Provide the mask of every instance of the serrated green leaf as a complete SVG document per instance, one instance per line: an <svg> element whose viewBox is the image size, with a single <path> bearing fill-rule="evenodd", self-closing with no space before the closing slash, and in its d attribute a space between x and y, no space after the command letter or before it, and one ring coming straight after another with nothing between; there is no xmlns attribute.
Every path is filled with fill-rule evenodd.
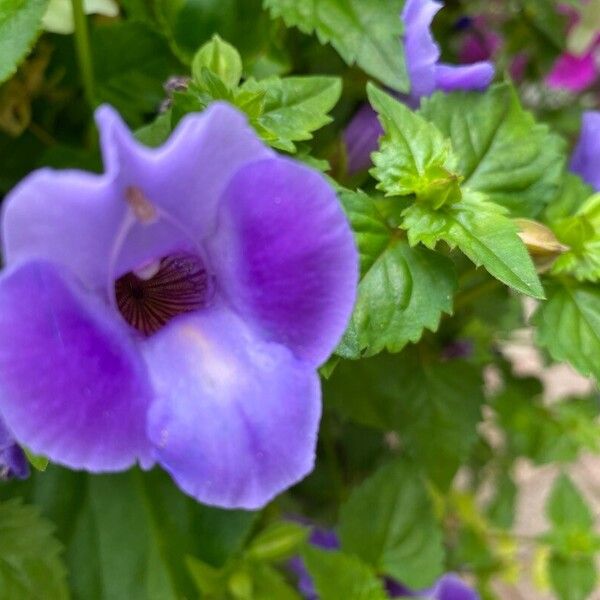
<svg viewBox="0 0 600 600"><path fill-rule="evenodd" d="M491 200L510 209L512 216L535 217L558 194L565 157L563 140L549 131L547 126L535 122L531 114L523 109L513 88L505 83L491 87L486 93L472 92L438 93L423 101L420 114L435 125L443 134L451 139L452 146L460 161L459 173L464 176L464 186L487 194Z"/></svg>
<svg viewBox="0 0 600 600"><path fill-rule="evenodd" d="M400 15L404 0L263 0L264 7L269 9L273 17L282 17L288 27L296 26L306 34L315 32L321 43L330 43L348 64L356 64L369 74L377 78L388 87L403 92L408 92L409 84L400 37L403 30Z"/></svg>
<svg viewBox="0 0 600 600"><path fill-rule="evenodd" d="M450 143L435 126L413 112L405 105L369 83L367 88L370 103L377 112L385 134L380 140L379 150L373 154L374 167L370 172L379 181L377 188L383 190L388 196L416 194L417 201L425 201L434 208L438 208L447 202L453 202L461 198L460 178L455 171L457 162Z"/></svg>
<svg viewBox="0 0 600 600"><path fill-rule="evenodd" d="M533 318L533 322L537 328L537 343L548 350L553 359L559 362L565 361L570 363L585 376L592 376L600 380L600 322L600 290L597 285L587 284L564 280L555 283L548 292L548 300L540 305Z"/></svg>
<svg viewBox="0 0 600 600"><path fill-rule="evenodd" d="M600 278L600 194L595 194L582 204L574 215L558 221L554 225L554 230L559 240L570 249L557 258L552 270L552 274L570 274L580 281L598 282Z"/></svg>
<svg viewBox="0 0 600 600"><path fill-rule="evenodd" d="M339 100L341 92L341 80L335 77L315 76L299 76L283 78L273 77L257 81L249 79L240 90L261 98L262 102L260 113L255 122L273 138L269 140L275 147L291 152L295 151L294 142L312 139L313 132L332 121L328 114Z"/></svg>
<svg viewBox="0 0 600 600"><path fill-rule="evenodd" d="M414 461L440 487L447 487L476 440L476 426L481 417L480 408L484 399L479 371L467 363L456 360L445 362L423 361L415 351L405 350L401 355L383 355L356 363L342 362L324 386L324 401L356 422L387 431L394 430L399 432L405 451Z"/></svg>
<svg viewBox="0 0 600 600"><path fill-rule="evenodd" d="M336 352L342 357L354 359L371 356L385 349L397 353L410 342L418 341L426 328L435 332L444 312L451 313L453 293L456 287L456 280L451 261L442 256L423 248L412 248L404 241L397 241L389 246L372 265L359 284L358 297L350 324Z"/></svg>
<svg viewBox="0 0 600 600"><path fill-rule="evenodd" d="M0 5L0 84L14 74L18 66L24 59L33 46L41 30L42 24L42 18L48 6L48 0L1 0Z"/></svg>
<svg viewBox="0 0 600 600"><path fill-rule="evenodd" d="M302 556L315 585L320 600L339 600L343 598L347 600L386 600L387 596L382 583L372 570L357 557L339 552L326 551L307 545L303 551Z"/></svg>
<svg viewBox="0 0 600 600"><path fill-rule="evenodd" d="M53 536L53 526L39 515L37 508L22 505L19 500L11 500L0 504L0 600L64 600L70 598L66 583L66 572L60 556L62 548Z"/></svg>
<svg viewBox="0 0 600 600"><path fill-rule="evenodd" d="M222 39L218 34L215 34L212 39L201 47L197 52L192 61L192 75L197 81L201 81L202 69L207 68L218 76L228 87L233 88L239 84L242 74L242 60L236 48Z"/></svg>
<svg viewBox="0 0 600 600"><path fill-rule="evenodd" d="M487 200L485 196L465 189L463 199L458 202L435 211L419 203L415 203L403 212L404 220L403 225L408 231L409 242L413 245L421 242L432 249L440 239L444 241L452 247L457 247L477 266L484 266L489 273L505 284L524 294L537 298L544 298L544 292L532 261L523 242L518 235L518 229L515 223L506 216L506 209Z"/></svg>
<svg viewBox="0 0 600 600"><path fill-rule="evenodd" d="M348 500L342 507L340 518L340 533L342 548L345 552L355 554L377 571L385 574L413 588L422 588L432 584L443 570L443 552L441 531L434 517L432 505L425 487L416 470L405 462L396 461L381 468L352 492Z"/></svg>

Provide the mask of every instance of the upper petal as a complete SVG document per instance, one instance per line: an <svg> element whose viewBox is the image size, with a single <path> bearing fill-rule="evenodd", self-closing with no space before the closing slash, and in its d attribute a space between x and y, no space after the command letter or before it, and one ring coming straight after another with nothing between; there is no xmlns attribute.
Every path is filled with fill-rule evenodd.
<svg viewBox="0 0 600 600"><path fill-rule="evenodd" d="M143 347L157 395L149 413L149 435L156 447L155 456L183 490L202 502L229 508L257 509L310 472L313 466L320 411L320 392L318 378L312 369L299 361L283 346L263 341L233 313L214 308L175 321L149 339Z"/></svg>
<svg viewBox="0 0 600 600"><path fill-rule="evenodd" d="M57 171L43 169L32 174L13 190L5 200L2 229L5 258L9 265L36 259L46 259L65 267L91 289L106 284L111 276L119 276L149 259L163 256L190 239L198 241L214 228L219 199L231 176L246 162L273 154L260 141L238 110L218 102L202 113L189 115L182 120L165 145L152 150L139 144L114 110L107 106L99 108L96 113L106 174L99 176L77 171ZM148 225L138 224L123 232L128 214L127 191L132 187L140 191L164 218Z"/></svg>
<svg viewBox="0 0 600 600"><path fill-rule="evenodd" d="M406 63L411 85L411 96L416 97L429 96L435 89L435 66L440 56L440 51L430 31L430 25L436 13L442 8L442 4L431 0L407 0L402 11L402 18L405 30L404 41Z"/></svg>
<svg viewBox="0 0 600 600"><path fill-rule="evenodd" d="M151 395L144 363L123 324L102 305L60 276L56 268L47 263L29 262L0 278L0 338L5 341L0 347L0 413L17 440L32 450L66 466L94 471L118 470L130 466L138 459L147 461L150 452L145 430L147 408Z"/></svg>
<svg viewBox="0 0 600 600"><path fill-rule="evenodd" d="M594 83L598 76L594 53L591 52L582 56L577 56L566 53L559 57L550 72L546 78L546 82L550 87L569 90L576 93L584 90Z"/></svg>
<svg viewBox="0 0 600 600"><path fill-rule="evenodd" d="M300 358L316 365L326 360L337 344L347 324L354 304L358 275L358 257L350 227L332 188L320 173L292 160L281 158L273 158L253 163L240 170L232 180L224 195L217 236L207 246L217 278L217 287L223 290L229 302L245 317L254 321L270 339L286 345Z"/></svg>
<svg viewBox="0 0 600 600"><path fill-rule="evenodd" d="M448 92L459 90L484 90L489 86L494 77L495 72L494 67L490 62L479 62L477 63L461 66L456 66L441 64L436 66L436 89Z"/></svg>
<svg viewBox="0 0 600 600"><path fill-rule="evenodd" d="M600 112L596 111L588 111L583 114L582 126L579 140L572 157L570 168L573 172L578 174L589 184L593 186L596 190L600 191Z"/></svg>

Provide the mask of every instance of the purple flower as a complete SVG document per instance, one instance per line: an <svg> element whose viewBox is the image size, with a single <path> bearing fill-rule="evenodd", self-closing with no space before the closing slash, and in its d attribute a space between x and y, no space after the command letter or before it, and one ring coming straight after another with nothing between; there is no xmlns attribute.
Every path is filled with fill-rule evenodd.
<svg viewBox="0 0 600 600"><path fill-rule="evenodd" d="M444 5L433 0L407 0L403 8L402 17L405 28L404 44L407 69L411 87L410 96L403 98L409 105L418 106L421 97L432 95L433 91L483 90L490 84L494 76L494 67L489 61L460 66L453 66L440 63L440 50L431 33L430 26L434 16ZM370 155L377 147L377 141L382 131L375 112L368 106L360 109L348 126L344 134L348 160L348 173L352 174L367 168L371 165Z"/></svg>
<svg viewBox="0 0 600 600"><path fill-rule="evenodd" d="M600 191L600 112L594 111L588 111L583 114L582 126L579 141L574 151L570 165L570 169L598 191Z"/></svg>
<svg viewBox="0 0 600 600"><path fill-rule="evenodd" d="M426 600L479 600L479 595L462 581L458 576L452 573L443 575L431 588L419 591L412 590L398 582L385 578L385 588L390 598L414 598ZM288 566L297 578L298 589L306 600L318 600L319 596L316 591L311 577L307 570L303 560L298 556L288 562ZM333 531L319 528L314 528L308 541L313 545L328 550L337 550L340 546L339 539Z"/></svg>
<svg viewBox="0 0 600 600"><path fill-rule="evenodd" d="M22 479L29 477L29 467L27 459L23 451L17 444L4 423L0 419L0 480L7 480L15 478Z"/></svg>
<svg viewBox="0 0 600 600"><path fill-rule="evenodd" d="M351 231L330 185L320 174L265 147L238 110L218 102L203 113L185 117L166 144L154 150L139 145L113 110L106 106L97 111L105 174L43 169L30 175L6 198L1 231L7 268L0 280L0 413L20 443L62 465L97 472L123 470L138 461L145 469L159 463L185 492L207 504L257 509L312 470L321 405L317 368L336 346L351 312L357 283L357 255Z"/></svg>
<svg viewBox="0 0 600 600"><path fill-rule="evenodd" d="M595 54L597 49L595 47L580 57L569 53L565 53L558 58L552 69L546 78L546 83L550 88L565 89L575 93L583 91L592 85L596 80L598 76Z"/></svg>

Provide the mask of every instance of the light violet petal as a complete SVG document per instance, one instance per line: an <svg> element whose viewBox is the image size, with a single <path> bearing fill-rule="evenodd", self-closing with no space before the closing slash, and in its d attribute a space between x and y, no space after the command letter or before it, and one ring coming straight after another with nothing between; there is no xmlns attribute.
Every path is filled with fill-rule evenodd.
<svg viewBox="0 0 600 600"><path fill-rule="evenodd" d="M442 64L436 65L436 89L448 92L459 90L485 90L490 84L494 77L494 66L488 62L481 62L462 66L455 66Z"/></svg>
<svg viewBox="0 0 600 600"><path fill-rule="evenodd" d="M432 593L432 597L436 600L479 600L479 594L466 584L455 574L450 573L443 576L437 583Z"/></svg>
<svg viewBox="0 0 600 600"><path fill-rule="evenodd" d="M402 17L404 24L404 43L406 63L411 86L411 96L416 97L429 96L435 89L435 66L440 56L439 48L430 32L430 25L436 13L442 8L442 4L431 0L407 0L403 8Z"/></svg>
<svg viewBox="0 0 600 600"><path fill-rule="evenodd" d="M318 377L312 368L296 360L289 350L280 345L263 341L235 314L219 307L175 321L146 341L144 351L157 395L149 415L149 435L155 445L155 458L171 475L181 489L201 502L228 508L258 509L309 473L313 467L321 404Z"/></svg>
<svg viewBox="0 0 600 600"><path fill-rule="evenodd" d="M570 166L571 171L581 176L584 180L598 191L600 191L600 112L596 111L589 111L584 113L582 123L580 138L573 154Z"/></svg>
<svg viewBox="0 0 600 600"><path fill-rule="evenodd" d="M147 462L150 450L145 430L147 408L151 395L144 363L123 324L101 304L59 275L55 267L47 263L31 262L4 273L0 281L0 338L6 341L0 347L0 413L16 439L34 452L66 466L94 471L113 471L127 468L139 459Z"/></svg>
<svg viewBox="0 0 600 600"><path fill-rule="evenodd" d="M217 271L217 285L240 314L257 325L269 339L285 345L298 357L316 366L327 359L341 338L349 319L355 299L358 275L358 257L351 229L332 188L321 174L297 162L282 157L255 162L240 170L232 180L224 195L218 235L207 247Z"/></svg>
<svg viewBox="0 0 600 600"><path fill-rule="evenodd" d="M370 154L378 149L378 138L383 134L383 130L375 112L370 105L365 104L356 113L344 131L344 140L346 148L347 164L347 170L350 175L368 169L372 164Z"/></svg>

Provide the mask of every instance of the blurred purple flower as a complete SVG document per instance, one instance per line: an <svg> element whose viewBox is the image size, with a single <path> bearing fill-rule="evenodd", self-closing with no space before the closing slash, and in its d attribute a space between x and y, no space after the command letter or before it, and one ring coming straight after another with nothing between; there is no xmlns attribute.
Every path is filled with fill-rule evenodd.
<svg viewBox="0 0 600 600"><path fill-rule="evenodd" d="M0 419L0 480L7 480L15 478L22 479L29 477L29 465L26 457L23 451L18 445L4 423Z"/></svg>
<svg viewBox="0 0 600 600"><path fill-rule="evenodd" d="M321 405L316 367L328 357L342 334L353 306L357 281L357 255L351 230L331 187L320 174L265 147L238 110L218 102L203 113L186 116L164 146L152 150L137 143L113 109L103 106L97 112L105 174L43 169L31 174L4 201L2 236L7 269L0 278L0 411L16 439L36 452L70 468L99 472L125 470L137 461L144 467L160 464L186 493L207 504L256 509L312 471Z"/></svg>
<svg viewBox="0 0 600 600"><path fill-rule="evenodd" d="M583 114L582 124L579 141L573 153L570 166L571 171L581 176L583 180L600 192L600 112L596 111L588 111Z"/></svg>
<svg viewBox="0 0 600 600"><path fill-rule="evenodd" d="M385 588L390 598L413 598L427 600L479 600L479 595L462 581L457 575L450 573L443 576L430 588L419 591L412 590L393 580L385 579ZM306 600L320 600L316 591L311 577L307 570L303 560L298 556L288 562L288 566L296 576L299 591ZM333 531L314 527L309 540L312 545L328 550L337 550L340 546L339 539Z"/></svg>
<svg viewBox="0 0 600 600"><path fill-rule="evenodd" d="M569 53L565 53L558 58L552 69L546 78L546 83L549 87L569 90L576 93L583 91L592 85L596 80L598 76L598 71L595 57L596 47L580 57Z"/></svg>
<svg viewBox="0 0 600 600"><path fill-rule="evenodd" d="M404 43L406 64L411 87L410 96L401 98L409 105L418 106L421 98L430 95L435 91L482 90L489 86L494 76L494 66L488 62L480 62L468 65L456 66L440 63L440 50L431 33L430 26L435 15L444 5L433 0L406 0L401 17L405 27ZM348 173L352 174L367 168L371 165L370 155L377 147L377 141L382 131L375 112L369 106L360 108L344 132L344 140L348 157L347 164Z"/></svg>

